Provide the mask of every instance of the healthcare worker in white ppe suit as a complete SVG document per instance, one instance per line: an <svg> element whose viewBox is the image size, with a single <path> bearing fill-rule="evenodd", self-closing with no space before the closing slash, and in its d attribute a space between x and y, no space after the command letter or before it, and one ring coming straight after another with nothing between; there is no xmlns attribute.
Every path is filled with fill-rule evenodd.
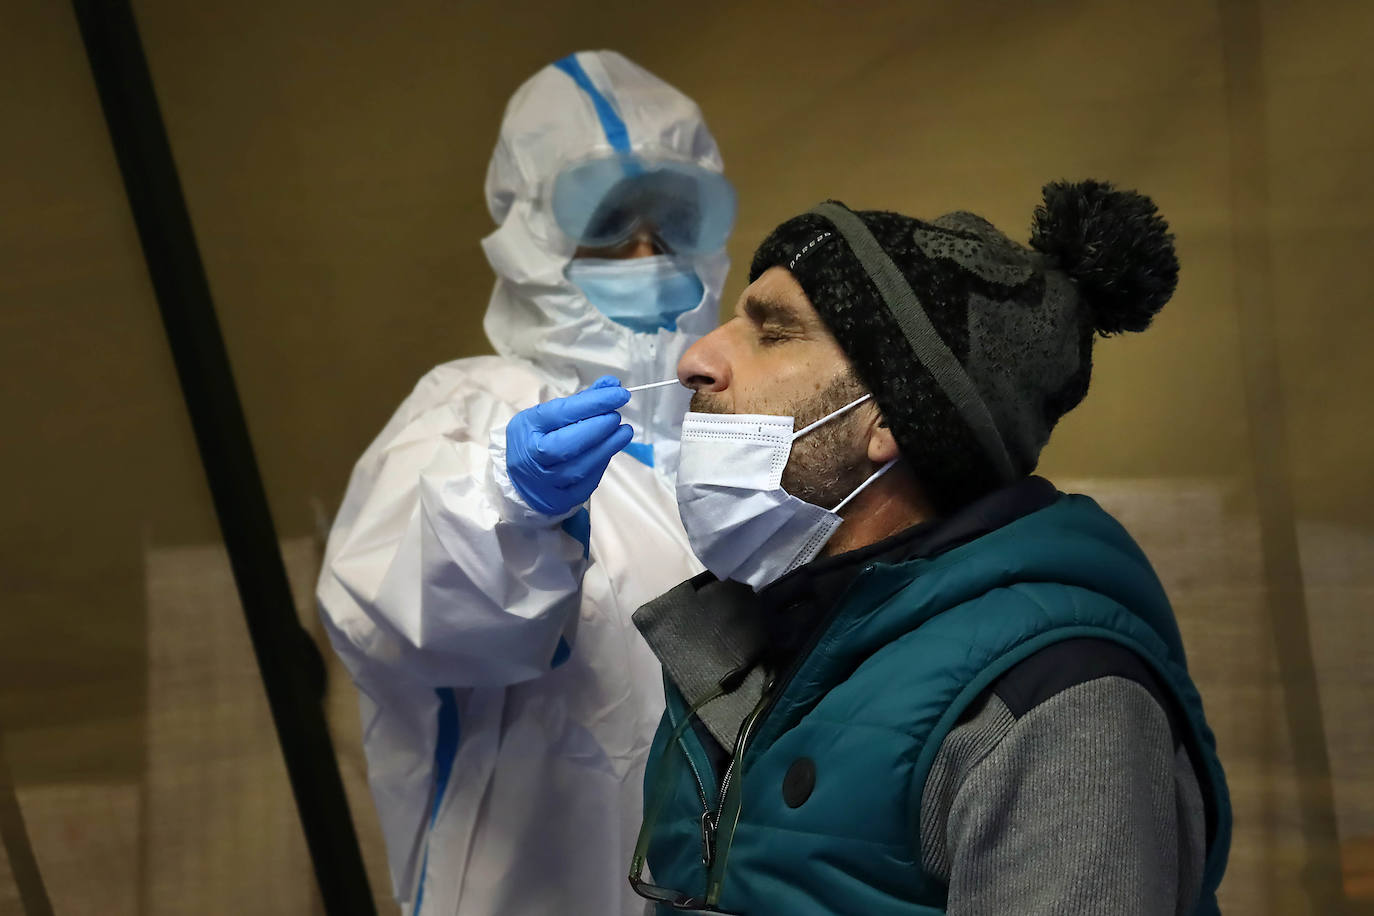
<svg viewBox="0 0 1374 916"><path fill-rule="evenodd" d="M486 201L498 228L481 243L497 278L484 325L498 356L459 359L427 373L357 463L327 545L317 597L332 642L360 690L369 780L384 831L395 894L407 914L462 916L641 913L625 877L641 815L643 765L664 704L659 667L630 622L637 607L700 570L680 523L673 487L679 429L692 392L675 384L628 392L625 388L674 378L680 356L716 324L735 200L714 141L693 101L617 53L580 52L543 69L518 90L508 105L486 181Z"/></svg>

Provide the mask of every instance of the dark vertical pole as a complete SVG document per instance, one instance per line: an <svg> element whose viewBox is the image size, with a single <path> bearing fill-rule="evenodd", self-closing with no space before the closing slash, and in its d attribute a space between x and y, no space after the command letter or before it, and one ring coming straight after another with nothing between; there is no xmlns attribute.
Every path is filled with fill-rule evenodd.
<svg viewBox="0 0 1374 916"><path fill-rule="evenodd" d="M10 772L4 746L4 733L0 728L0 843L4 848L13 882L17 890L24 916L53 916L53 912L29 838Z"/></svg>
<svg viewBox="0 0 1374 916"><path fill-rule="evenodd" d="M1302 877L1303 890L1314 913L1343 913L1344 902L1330 766L1311 639L1297 533L1279 367L1269 217L1266 101L1261 10L1258 0L1220 0L1220 13L1230 148L1236 284L1241 349L1270 627L1274 638L1289 738L1294 749L1301 817L1309 861ZM1278 906L1287 888L1271 885L1271 898ZM1282 880L1271 868L1271 883Z"/></svg>
<svg viewBox="0 0 1374 916"><path fill-rule="evenodd" d="M75 10L161 314L230 561L326 911L329 915L376 914L323 712L320 659L299 621L200 256L129 0L74 0Z"/></svg>

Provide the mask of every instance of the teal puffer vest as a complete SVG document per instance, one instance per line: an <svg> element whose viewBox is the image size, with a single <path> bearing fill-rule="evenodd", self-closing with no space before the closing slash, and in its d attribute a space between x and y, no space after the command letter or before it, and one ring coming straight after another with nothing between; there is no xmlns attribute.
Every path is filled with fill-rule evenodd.
<svg viewBox="0 0 1374 916"><path fill-rule="evenodd" d="M711 887L720 911L741 914L907 916L945 912L946 887L921 868L919 805L937 749L966 707L1012 665L1051 643L1080 636L1111 639L1133 650L1150 665L1184 712L1184 740L1199 772L1208 814L1208 853L1198 914L1216 913L1215 895L1229 850L1231 816L1227 788L1198 694L1189 676L1176 621L1160 583L1142 552L1122 527L1087 496L1062 496L1053 504L935 558L868 566L845 594L797 665L780 678L758 711L732 776L717 830L702 830L721 801L703 748L690 728L665 757L669 734L687 713L682 695L668 683L668 708L651 751L645 798L662 798L647 857L654 884L705 899ZM791 765L802 756L814 760L815 788L797 809L786 805L782 785ZM703 832L713 839L710 869L703 864Z"/></svg>

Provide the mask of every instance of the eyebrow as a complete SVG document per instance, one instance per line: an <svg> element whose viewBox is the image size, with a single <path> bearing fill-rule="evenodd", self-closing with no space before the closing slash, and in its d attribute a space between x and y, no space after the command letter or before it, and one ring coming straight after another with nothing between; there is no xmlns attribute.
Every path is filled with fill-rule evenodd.
<svg viewBox="0 0 1374 916"><path fill-rule="evenodd" d="M779 300L752 295L746 297L743 309L746 316L757 325L769 324L782 327L800 329L806 325L801 316L793 307Z"/></svg>

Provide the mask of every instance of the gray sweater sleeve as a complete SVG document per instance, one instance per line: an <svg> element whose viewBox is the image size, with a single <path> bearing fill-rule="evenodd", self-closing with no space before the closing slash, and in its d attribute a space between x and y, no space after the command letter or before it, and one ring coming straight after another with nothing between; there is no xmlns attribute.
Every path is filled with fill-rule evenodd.
<svg viewBox="0 0 1374 916"><path fill-rule="evenodd" d="M1101 677L1063 689L1017 718L996 694L989 694L984 706L950 733L941 747L922 795L922 864L949 884L949 916L1119 914L1123 916L1174 916L1191 911L1200 884L1205 832L1203 808L1197 781L1185 751L1175 748L1165 711L1143 686L1124 677Z"/></svg>

